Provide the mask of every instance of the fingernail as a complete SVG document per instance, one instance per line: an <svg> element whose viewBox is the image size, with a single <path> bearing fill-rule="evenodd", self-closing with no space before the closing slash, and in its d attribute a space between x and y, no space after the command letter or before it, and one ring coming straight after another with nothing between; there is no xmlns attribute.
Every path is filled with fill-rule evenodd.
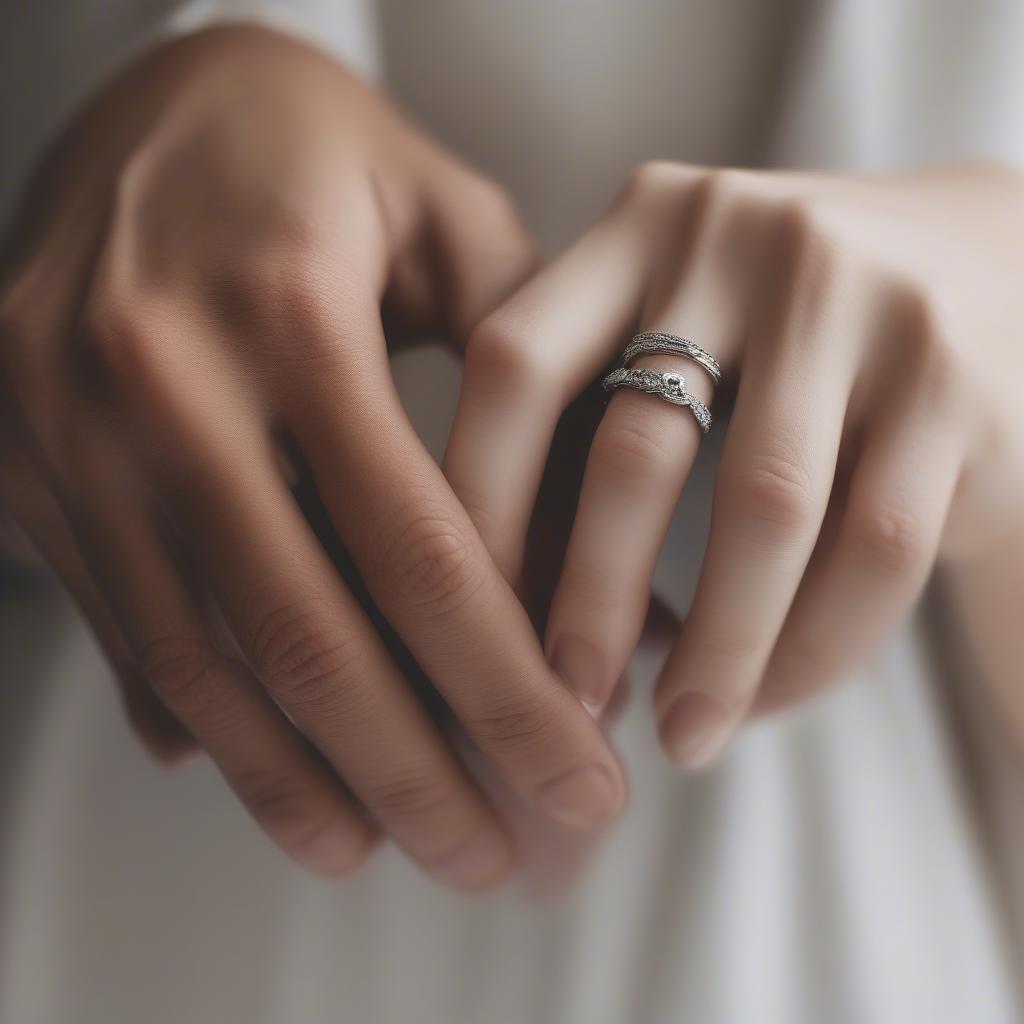
<svg viewBox="0 0 1024 1024"><path fill-rule="evenodd" d="M435 878L445 884L466 888L482 888L499 880L513 863L513 857L508 839L489 827L478 834L471 842L445 857L430 864L429 869Z"/></svg>
<svg viewBox="0 0 1024 1024"><path fill-rule="evenodd" d="M554 643L550 660L551 668L588 707L592 714L603 704L609 688L605 684L606 671L604 658L600 651L590 642L571 634L563 634Z"/></svg>
<svg viewBox="0 0 1024 1024"><path fill-rule="evenodd" d="M702 768L709 764L725 744L730 734L729 729L730 717L724 705L713 697L694 691L689 691L680 696L672 705L662 720L661 731L662 744L671 759L681 767Z"/></svg>
<svg viewBox="0 0 1024 1024"><path fill-rule="evenodd" d="M564 825L575 828L591 828L607 822L617 811L621 803L621 790L609 771L602 766L594 765L576 769L545 785L538 795L538 801L543 810L555 820Z"/></svg>

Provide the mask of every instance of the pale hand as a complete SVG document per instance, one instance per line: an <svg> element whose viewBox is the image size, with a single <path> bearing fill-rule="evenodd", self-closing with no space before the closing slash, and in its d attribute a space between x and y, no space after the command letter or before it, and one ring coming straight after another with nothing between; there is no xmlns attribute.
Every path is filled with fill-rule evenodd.
<svg viewBox="0 0 1024 1024"><path fill-rule="evenodd" d="M1005 167L977 164L889 176L770 173L655 163L637 169L607 214L567 251L482 322L471 336L460 406L445 461L446 473L510 581L520 582L531 512L555 427L567 403L608 366L636 331L661 330L688 337L718 357L726 376L713 403L711 378L695 362L676 356L645 356L634 365L683 373L690 392L716 410L734 397L714 492L711 530L695 598L661 675L654 698L663 746L676 762L695 767L711 762L747 715L789 704L819 690L863 658L911 607L937 560L961 567L999 550L1018 561L1001 586L1024 594L1021 533L1024 517L1024 176ZM642 634L654 565L702 436L690 411L636 391L618 390L597 427L545 633L552 667L599 714ZM1000 687L1017 722L1024 723L1024 684ZM1010 666L1010 610L1003 606L1003 665ZM575 441L581 454L591 439L581 434Z"/></svg>

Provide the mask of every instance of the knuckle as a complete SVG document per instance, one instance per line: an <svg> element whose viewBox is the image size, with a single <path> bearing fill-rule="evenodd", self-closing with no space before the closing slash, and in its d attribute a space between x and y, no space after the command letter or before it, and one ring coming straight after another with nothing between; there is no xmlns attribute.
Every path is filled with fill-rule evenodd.
<svg viewBox="0 0 1024 1024"><path fill-rule="evenodd" d="M218 684L217 671L221 658L208 642L200 638L168 635L147 642L140 653L140 661L144 674L156 692L185 717L202 713L219 704L222 689Z"/></svg>
<svg viewBox="0 0 1024 1024"><path fill-rule="evenodd" d="M277 832L289 831L307 824L307 801L302 793L290 779L264 769L254 769L239 774L236 780L236 788L258 818Z"/></svg>
<svg viewBox="0 0 1024 1024"><path fill-rule="evenodd" d="M691 198L700 213L707 219L717 211L729 207L740 197L750 194L753 190L754 176L751 172L729 167L704 169L692 184Z"/></svg>
<svg viewBox="0 0 1024 1024"><path fill-rule="evenodd" d="M353 280L340 284L336 273L334 279L321 283L310 276L302 283L283 283L279 291L271 290L262 301L251 306L249 314L258 331L258 342L275 367L274 376L284 389L290 389L290 401L302 401L314 394L331 395L337 393L351 371L351 359L362 357L380 329L378 308L366 301L369 291L361 291ZM302 275L303 271L289 271L290 275Z"/></svg>
<svg viewBox="0 0 1024 1024"><path fill-rule="evenodd" d="M799 460L790 453L779 451L763 451L754 453L734 484L739 508L754 520L788 531L800 531L812 523L814 512L813 491L808 473Z"/></svg>
<svg viewBox="0 0 1024 1024"><path fill-rule="evenodd" d="M300 261L292 258L296 253L283 251L280 247L264 245L255 248L235 266L233 273L234 284L241 298L250 308L261 311L278 311L284 316L294 313L307 314L321 303L322 292L318 285L314 262L308 256Z"/></svg>
<svg viewBox="0 0 1024 1024"><path fill-rule="evenodd" d="M345 331L345 324L339 320L338 311L344 305L339 301L340 273L335 260L325 244L313 239L259 244L239 259L232 269L227 287L231 306L238 309L243 317L253 320L273 338L279 335L292 339L297 335L303 338L303 355L330 355Z"/></svg>
<svg viewBox="0 0 1024 1024"><path fill-rule="evenodd" d="M543 746L551 728L551 714L538 704L515 703L497 704L484 710L473 722L474 731L482 744L500 747L522 747L539 748Z"/></svg>
<svg viewBox="0 0 1024 1024"><path fill-rule="evenodd" d="M467 378L474 386L491 384L490 391L496 386L518 392L529 390L532 394L544 380L546 359L535 344L531 344L527 332L520 330L509 315L493 314L485 318L473 331L466 346L465 369Z"/></svg>
<svg viewBox="0 0 1024 1024"><path fill-rule="evenodd" d="M699 218L731 204L739 198L752 193L757 180L755 173L732 167L709 167L662 160L653 160L638 165L629 175L620 195L620 202L648 205L661 208L665 200L678 200L695 209Z"/></svg>
<svg viewBox="0 0 1024 1024"><path fill-rule="evenodd" d="M593 456L598 466L615 476L630 479L638 477L647 478L654 474L659 480L675 461L671 440L659 416L628 415L620 409L618 416L613 412L602 426L595 443Z"/></svg>
<svg viewBox="0 0 1024 1024"><path fill-rule="evenodd" d="M484 175L472 173L463 187L462 192L463 198L471 215L488 224L519 229L521 222L518 205L510 190L493 179Z"/></svg>
<svg viewBox="0 0 1024 1024"><path fill-rule="evenodd" d="M629 172L619 198L627 202L637 201L645 202L652 197L659 198L669 192L673 192L683 183L690 180L693 170L686 165L667 160L654 159L640 163Z"/></svg>
<svg viewBox="0 0 1024 1024"><path fill-rule="evenodd" d="M742 248L748 252L747 259L753 258L751 225L757 222L749 215L757 210L761 203L754 173L728 168L698 168L686 185L677 190L678 199L671 211L672 237L676 246L682 243L687 250L694 247L712 254L724 251L742 237Z"/></svg>
<svg viewBox="0 0 1024 1024"><path fill-rule="evenodd" d="M367 806L378 819L389 824L400 835L412 855L427 866L445 863L457 858L462 851L471 849L480 834L479 813L474 810L458 787L450 780L438 775L421 773L417 776L399 775L366 786L360 794Z"/></svg>
<svg viewBox="0 0 1024 1024"><path fill-rule="evenodd" d="M451 784L428 773L422 773L416 776L402 775L377 781L366 786L363 797L377 815L389 820L401 819L421 824L444 818L450 819L451 813L458 810L460 802L457 791Z"/></svg>
<svg viewBox="0 0 1024 1024"><path fill-rule="evenodd" d="M472 544L463 527L456 523L447 512L427 506L416 509L386 545L382 562L382 575L392 583L397 593L413 606L438 615L452 614L469 602L482 588L486 578Z"/></svg>
<svg viewBox="0 0 1024 1024"><path fill-rule="evenodd" d="M938 304L934 295L917 280L909 276L892 274L888 280L894 322L893 326L900 334L916 338L931 337L940 333L938 325Z"/></svg>
<svg viewBox="0 0 1024 1024"><path fill-rule="evenodd" d="M926 343L919 362L918 378L924 393L932 405L943 409L966 412L967 406L962 401L962 396L968 393L977 382L978 372L978 363L973 361L945 334L935 332Z"/></svg>
<svg viewBox="0 0 1024 1024"><path fill-rule="evenodd" d="M946 405L970 382L977 372L967 354L954 342L955 334L949 327L951 320L942 299L916 281L901 281L896 286L896 313L895 334L902 339L903 348L918 384L931 401Z"/></svg>
<svg viewBox="0 0 1024 1024"><path fill-rule="evenodd" d="M889 505L879 505L867 511L852 515L850 528L852 545L859 556L866 558L870 564L894 575L907 575L915 572L927 563L927 546L921 524L917 517L907 510Z"/></svg>
<svg viewBox="0 0 1024 1024"><path fill-rule="evenodd" d="M790 195L780 200L778 204L778 223L780 232L784 240L791 246L798 249L818 239L825 233L827 220L824 204L819 200L800 195L794 196Z"/></svg>
<svg viewBox="0 0 1024 1024"><path fill-rule="evenodd" d="M825 293L827 282L838 275L839 267L839 250L835 220L835 212L826 201L816 197L790 195L778 200L775 209L777 229L778 249L782 264L791 280L800 285L807 294Z"/></svg>
<svg viewBox="0 0 1024 1024"><path fill-rule="evenodd" d="M140 211L151 194L155 180L154 169L154 149L144 146L129 155L115 175L113 183L112 221L116 228L126 228L140 220Z"/></svg>
<svg viewBox="0 0 1024 1024"><path fill-rule="evenodd" d="M671 246L692 246L696 239L723 246L734 237L740 239L736 229L742 228L744 248L750 248L750 239L746 235L752 222L746 215L758 212L766 205L767 190L760 185L765 173L730 167L711 167L657 160L641 165L632 172L613 207L628 219L635 218Z"/></svg>
<svg viewBox="0 0 1024 1024"><path fill-rule="evenodd" d="M253 661L268 686L290 704L324 710L333 705L343 680L358 676L365 668L365 660L356 637L325 627L323 620L324 600L308 597L289 604L277 606L262 615L250 639Z"/></svg>
<svg viewBox="0 0 1024 1024"><path fill-rule="evenodd" d="M775 315L774 329L767 332L762 343L779 355L790 359L807 357L811 353L818 351L826 340L833 336L830 319L838 305L848 303L860 271L860 258L831 237L810 228L783 229L777 250L771 254L777 265L781 280Z"/></svg>
<svg viewBox="0 0 1024 1024"><path fill-rule="evenodd" d="M294 856L301 861L307 852L314 852L324 836L336 836L342 820L330 811L312 806L308 794L297 781L263 769L240 772L235 781L235 787L255 818ZM356 866L357 858L353 857L352 867Z"/></svg>
<svg viewBox="0 0 1024 1024"><path fill-rule="evenodd" d="M97 358L102 368L113 383L149 393L147 387L162 379L160 367L160 332L158 319L141 298L106 288L91 298L83 315L84 337L91 353Z"/></svg>

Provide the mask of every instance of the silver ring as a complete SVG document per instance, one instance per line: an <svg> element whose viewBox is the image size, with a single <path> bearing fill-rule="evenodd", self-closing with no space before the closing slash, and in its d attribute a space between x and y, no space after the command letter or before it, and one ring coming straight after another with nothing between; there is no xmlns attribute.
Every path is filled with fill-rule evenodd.
<svg viewBox="0 0 1024 1024"><path fill-rule="evenodd" d="M712 378L716 385L721 381L721 367L715 358L703 348L690 340L669 333L650 331L635 335L623 353L622 362L627 365L642 355L657 354L670 354L684 356L697 362Z"/></svg>
<svg viewBox="0 0 1024 1024"><path fill-rule="evenodd" d="M701 401L687 391L685 379L682 375L672 372L661 372L645 369L620 367L614 370L603 379L602 386L607 392L620 387L627 387L647 393L654 394L673 404L689 407L705 435L709 431L712 421L710 411Z"/></svg>

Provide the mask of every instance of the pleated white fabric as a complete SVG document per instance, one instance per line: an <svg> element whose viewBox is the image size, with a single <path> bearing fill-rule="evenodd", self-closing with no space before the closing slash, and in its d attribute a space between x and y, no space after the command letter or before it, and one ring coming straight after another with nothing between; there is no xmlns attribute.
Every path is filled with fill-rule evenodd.
<svg viewBox="0 0 1024 1024"><path fill-rule="evenodd" d="M1024 773L977 694L968 658L937 657L934 602L925 602L845 684L814 704L747 729L721 766L696 778L675 774L656 750L647 694L661 652L637 654L633 700L615 733L632 778L630 809L572 889L541 900L523 884L482 899L459 898L424 879L395 852L387 849L356 880L334 887L302 875L266 844L205 761L168 773L150 765L128 734L98 653L67 605L46 586L12 582L0 598L2 777L0 1023L128 1022L514 1024L844 1024L1009 1024L1022 1019L1024 959ZM987 155L1024 162L1024 4L989 0L971 5L923 0L592 2L434 0L429 4L290 2L133 3L129 0L52 0L20 15L17 58L0 62L0 86L19 108L1 110L3 197L8 201L33 149L97 74L153 38L228 17L258 18L313 38L386 83L427 128L511 186L544 243L554 250L597 214L633 163L655 156L706 162L888 167L952 156ZM706 439L656 575L658 591L685 613L700 562L723 423ZM442 444L458 380L449 358L427 351L396 361L396 376L412 417L437 451Z"/></svg>

